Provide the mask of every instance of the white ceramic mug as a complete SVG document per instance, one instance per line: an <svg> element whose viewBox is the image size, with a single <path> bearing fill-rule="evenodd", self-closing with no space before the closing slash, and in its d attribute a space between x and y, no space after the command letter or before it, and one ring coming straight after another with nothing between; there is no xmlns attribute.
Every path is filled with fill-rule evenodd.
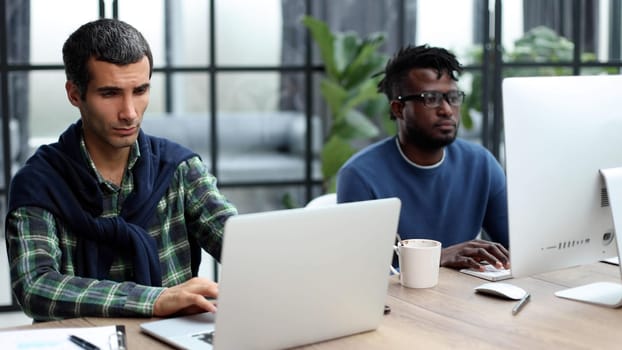
<svg viewBox="0 0 622 350"><path fill-rule="evenodd" d="M399 241L397 246L394 249L399 258L400 276L400 281L403 286L411 288L427 288L434 287L438 282L440 264L441 242L428 239L411 239L407 240Z"/></svg>

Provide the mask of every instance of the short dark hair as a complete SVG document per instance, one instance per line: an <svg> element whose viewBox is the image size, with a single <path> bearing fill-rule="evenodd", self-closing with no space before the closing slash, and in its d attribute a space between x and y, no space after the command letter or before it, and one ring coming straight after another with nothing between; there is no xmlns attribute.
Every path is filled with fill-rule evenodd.
<svg viewBox="0 0 622 350"><path fill-rule="evenodd" d="M409 45L401 48L394 56L389 59L386 65L383 78L378 84L378 92L384 93L390 101L397 97L400 94L403 87L403 83L407 77L407 73L412 69L419 68L428 68L437 70L439 79L443 73L447 73L453 80L458 81L458 75L462 72L463 68L454 54L444 48L432 47L425 45L415 46Z"/></svg>
<svg viewBox="0 0 622 350"><path fill-rule="evenodd" d="M87 64L90 58L119 65L125 65L138 62L146 56L149 61L150 69L149 76L150 78L153 70L153 58L148 42L138 30L125 22L113 19L99 19L83 25L70 35L64 44L62 49L64 66L67 80L73 82L78 88L81 98L85 98L88 84L91 78L89 73Z"/></svg>

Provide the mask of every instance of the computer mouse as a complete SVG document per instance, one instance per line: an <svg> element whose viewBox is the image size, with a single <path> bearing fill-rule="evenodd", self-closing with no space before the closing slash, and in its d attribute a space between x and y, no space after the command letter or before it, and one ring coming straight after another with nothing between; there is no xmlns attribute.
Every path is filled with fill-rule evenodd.
<svg viewBox="0 0 622 350"><path fill-rule="evenodd" d="M519 300L524 297L527 293L525 290L517 286L508 283L496 282L491 282L489 283L485 283L474 288L474 290L478 293L486 294L508 299L515 300Z"/></svg>

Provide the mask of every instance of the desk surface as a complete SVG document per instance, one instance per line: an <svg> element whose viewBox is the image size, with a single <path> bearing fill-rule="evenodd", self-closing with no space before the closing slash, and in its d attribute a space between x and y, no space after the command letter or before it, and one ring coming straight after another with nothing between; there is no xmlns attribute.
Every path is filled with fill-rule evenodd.
<svg viewBox="0 0 622 350"><path fill-rule="evenodd" d="M473 288L486 281L451 270L442 268L437 287L426 289L411 289L402 287L396 277L390 279L387 303L393 311L385 317L377 330L306 346L299 349L392 349L421 348L475 348L480 349L519 348L523 349L556 348L570 349L579 348L610 348L619 346L622 336L619 332L622 327L622 309L613 309L557 298L552 294L558 290L598 281L620 282L619 267L602 263L561 270L532 277L515 279L505 281L522 287L531 293L531 301L514 317L510 311L516 303L473 293ZM128 333L128 349L169 349L166 345L140 332L139 325L147 319L117 319L89 317L37 324L18 328L39 328L93 326L117 324L124 324Z"/></svg>

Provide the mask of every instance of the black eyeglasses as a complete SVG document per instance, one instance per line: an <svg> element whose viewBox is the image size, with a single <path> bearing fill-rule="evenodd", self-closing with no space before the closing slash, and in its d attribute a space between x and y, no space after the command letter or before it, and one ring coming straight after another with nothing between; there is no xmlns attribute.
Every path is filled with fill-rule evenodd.
<svg viewBox="0 0 622 350"><path fill-rule="evenodd" d="M446 93L444 93L437 91L428 91L417 94L402 96L398 96L397 99L398 101L403 102L411 100L423 102L424 106L430 108L437 108L441 105L443 100L447 101L451 106L457 107L461 105L464 100L465 94L463 91L453 90Z"/></svg>

